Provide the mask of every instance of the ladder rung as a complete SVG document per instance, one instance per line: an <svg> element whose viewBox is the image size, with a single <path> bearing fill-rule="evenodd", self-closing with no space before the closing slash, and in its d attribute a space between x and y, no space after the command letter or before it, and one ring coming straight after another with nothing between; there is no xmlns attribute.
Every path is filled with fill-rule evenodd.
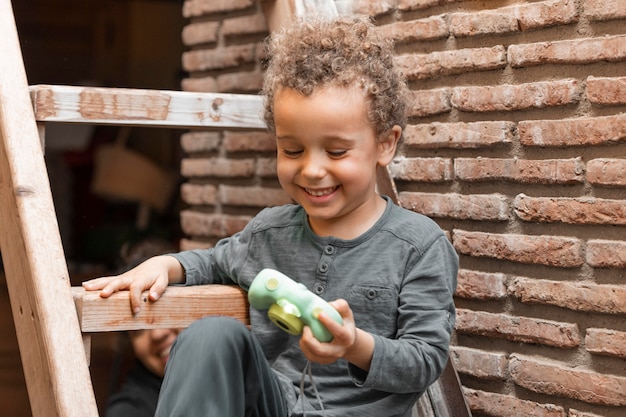
<svg viewBox="0 0 626 417"><path fill-rule="evenodd" d="M35 119L39 122L52 122L140 126L153 127L186 128L220 128L265 129L265 123L261 118L263 105L261 96L248 94L207 93L165 90L158 90L50 85L34 85L29 88L35 114Z"/></svg>
<svg viewBox="0 0 626 417"><path fill-rule="evenodd" d="M73 287L72 290L82 331L88 333L93 332L116 331L156 328L182 328L186 327L195 320L210 315L220 315L233 317L249 325L249 313L246 293L237 286L225 285L202 285L200 286L170 286L157 302L149 302L146 291L142 296L142 310L138 315L133 315L130 306L128 290L117 292L108 298L101 298L98 291L87 291L81 287Z"/></svg>

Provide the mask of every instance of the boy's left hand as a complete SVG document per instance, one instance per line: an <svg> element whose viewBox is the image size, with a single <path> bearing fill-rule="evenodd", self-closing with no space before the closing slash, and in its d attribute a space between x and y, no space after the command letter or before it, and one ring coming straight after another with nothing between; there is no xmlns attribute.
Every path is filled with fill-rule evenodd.
<svg viewBox="0 0 626 417"><path fill-rule="evenodd" d="M333 336L332 341L327 343L320 342L314 337L310 328L305 325L300 341L300 346L304 354L310 361L322 364L332 363L339 359L343 358L364 370L368 371L373 351L373 338L368 333L356 328L353 313L347 301L340 299L328 303L343 317L343 325L336 322L329 316L321 312L318 318Z"/></svg>

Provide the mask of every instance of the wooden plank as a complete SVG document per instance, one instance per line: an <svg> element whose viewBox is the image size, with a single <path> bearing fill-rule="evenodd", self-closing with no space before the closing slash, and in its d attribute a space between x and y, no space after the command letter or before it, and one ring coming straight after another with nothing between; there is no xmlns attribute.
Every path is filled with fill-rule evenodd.
<svg viewBox="0 0 626 417"><path fill-rule="evenodd" d="M72 300L70 282L53 205L46 168L30 99L25 71L10 0L0 0L0 223L2 227L0 246L17 336L33 417L90 417L98 414L76 312Z"/></svg>
<svg viewBox="0 0 626 417"><path fill-rule="evenodd" d="M147 292L143 298L142 312L133 316L130 306L128 291L117 292L108 298L101 298L98 291L86 291L81 287L73 287L72 290L79 317L80 324L83 332L116 331L155 328L184 328L197 319L211 315L231 316L249 325L249 310L246 293L240 287L225 285L204 285L200 286L170 286L157 302L148 301Z"/></svg>
<svg viewBox="0 0 626 417"><path fill-rule="evenodd" d="M253 95L208 93L162 90L153 90L122 88L109 88L51 85L35 85L30 90L36 121L43 122L84 123L95 124L182 128L217 128L266 129L265 123L262 119L263 101L261 96Z"/></svg>

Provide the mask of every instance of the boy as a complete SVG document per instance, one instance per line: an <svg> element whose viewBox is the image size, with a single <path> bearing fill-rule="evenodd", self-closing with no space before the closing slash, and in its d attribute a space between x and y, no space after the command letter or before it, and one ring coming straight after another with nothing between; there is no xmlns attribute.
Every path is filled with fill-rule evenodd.
<svg viewBox="0 0 626 417"><path fill-rule="evenodd" d="M179 329L160 329L133 330L128 332L135 360L120 389L110 396L107 402L105 417L153 417L155 412L159 393L171 347L180 331Z"/></svg>
<svg viewBox="0 0 626 417"><path fill-rule="evenodd" d="M87 289L100 290L103 298L120 289L129 289L132 309L138 309L141 291L149 289L151 299L157 300L168 284L181 283L188 285L211 283L237 284L247 290L259 270L271 267L304 284L307 288L330 302L344 319L341 326L322 313L319 318L333 336L331 343L319 343L306 326L299 340L277 328L262 311L250 310L252 332L234 320L214 318L200 320L181 333L170 355L156 416L262 416L271 417L304 416L409 416L416 399L437 379L446 364L449 341L455 318L453 299L459 258L439 227L429 218L400 208L376 193L376 168L392 161L405 123L406 87L393 65L392 45L378 36L374 26L366 19L342 18L332 21L301 23L274 37L269 47L269 61L263 91L266 100L265 121L277 140L277 172L280 184L296 203L262 210L242 231L217 243L215 247L154 258L117 277L101 278L84 283ZM304 385L306 372L310 382Z"/></svg>
<svg viewBox="0 0 626 417"><path fill-rule="evenodd" d="M150 329L129 331L128 334L135 360L125 377L122 386L107 399L105 417L153 417L155 413L159 394L170 350L181 329L172 329L158 328ZM124 271L131 269L147 259L154 256L170 253L176 250L175 246L165 239L149 237L134 243L128 242L122 246L121 254L122 267Z"/></svg>

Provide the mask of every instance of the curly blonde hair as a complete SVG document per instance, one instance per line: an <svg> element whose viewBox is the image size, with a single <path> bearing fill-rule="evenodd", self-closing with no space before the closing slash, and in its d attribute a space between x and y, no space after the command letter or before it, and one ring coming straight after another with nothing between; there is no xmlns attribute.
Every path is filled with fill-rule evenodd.
<svg viewBox="0 0 626 417"><path fill-rule="evenodd" d="M357 86L364 89L370 102L369 120L379 137L388 132L395 124L404 129L406 124L407 86L401 74L394 66L393 44L378 33L374 24L366 17L341 17L333 20L300 21L281 32L274 34L267 43L267 49L269 60L265 75L262 93L265 98L264 118L270 132L275 134L274 113L274 102L276 94L283 88L290 88L305 96L311 95L316 88L331 85L342 87Z"/></svg>

